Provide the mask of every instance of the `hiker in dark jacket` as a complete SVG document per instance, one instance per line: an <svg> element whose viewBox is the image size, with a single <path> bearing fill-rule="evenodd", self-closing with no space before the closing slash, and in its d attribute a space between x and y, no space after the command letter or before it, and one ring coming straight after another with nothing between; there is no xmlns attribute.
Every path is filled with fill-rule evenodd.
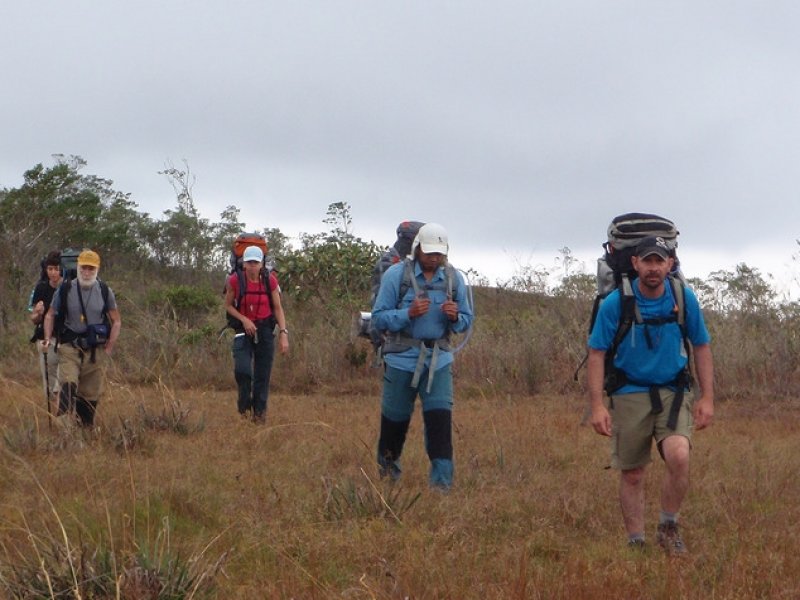
<svg viewBox="0 0 800 600"><path fill-rule="evenodd" d="M38 282L32 291L28 308L30 321L34 324L35 328L31 341L36 343L37 353L39 357L40 368L48 400L48 407L50 402L50 396L55 396L59 390L57 375L58 355L54 350L54 344L43 345L45 316L50 307L55 292L62 280L60 260L61 262L61 252L56 250L49 253L43 261L44 273L46 277Z"/></svg>
<svg viewBox="0 0 800 600"><path fill-rule="evenodd" d="M106 376L106 360L112 353L121 329L121 319L113 291L103 282L98 279L100 256L92 250L84 250L78 257L78 271L76 279L64 281L55 295L45 318L44 331L45 337L44 344L49 346L51 337L55 335L58 340L60 396L59 400L58 415L65 415L69 422L76 416L81 426L92 427L100 398L104 392Z"/></svg>
<svg viewBox="0 0 800 600"><path fill-rule="evenodd" d="M248 417L252 411L252 421L261 424L265 423L271 374L275 347L275 326L278 326L279 350L283 355L289 350L289 333L281 300L279 283L274 273L270 272L267 282L262 278L264 254L258 246L249 246L243 251L242 260L246 288L240 304L236 306L239 295L239 276L235 273L231 274L226 283L225 306L227 313L238 321L233 342L234 373L238 388L237 408L241 416Z"/></svg>
<svg viewBox="0 0 800 600"><path fill-rule="evenodd" d="M700 388L700 397L694 400L686 373L689 351L677 319L678 306L671 282L667 279L674 261L663 238L646 237L638 245L632 264L638 275L632 286L640 316L619 344L613 360L614 375L622 385L612 393L609 410L603 402L606 352L611 349L620 321L622 306L619 290L615 290L602 303L589 339L588 382L592 426L598 434L612 437L612 467L621 470L620 501L629 545L634 548L644 547L645 466L651 461L651 447L653 438L667 467L661 490L661 511L657 533L657 543L669 554L685 553L686 549L678 530L677 516L689 485L689 460L692 432L712 424L714 409L713 364L709 336L697 298L690 289L683 287L685 310L685 336L691 344Z"/></svg>

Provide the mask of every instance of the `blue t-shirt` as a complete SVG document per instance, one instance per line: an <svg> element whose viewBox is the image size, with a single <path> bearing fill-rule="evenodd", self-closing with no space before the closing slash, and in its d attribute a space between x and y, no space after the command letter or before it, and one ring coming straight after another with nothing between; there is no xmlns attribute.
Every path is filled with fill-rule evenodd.
<svg viewBox="0 0 800 600"><path fill-rule="evenodd" d="M688 360L679 325L675 321L659 324L634 324L618 346L613 365L623 371L630 380L650 385L663 385L673 382L678 374L685 368ZM591 349L606 351L610 349L618 327L621 311L621 300L619 291L615 290L601 303L595 324L590 335L588 344ZM662 296L655 299L645 298L639 290L638 281L633 281L632 288L643 320L665 318L675 314L677 309L671 286L666 284ZM710 339L697 298L691 289L686 286L684 296L687 336L694 346L709 344ZM614 393L621 394L646 391L646 386L629 384Z"/></svg>
<svg viewBox="0 0 800 600"><path fill-rule="evenodd" d="M373 327L379 331L401 332L406 331L412 338L434 340L443 338L449 329L457 334L466 331L472 323L473 314L467 298L466 286L460 273L453 269L453 299L458 305L459 312L457 321L450 323L442 309L442 305L447 299L447 291L433 287L445 288L446 275L444 267L439 267L430 281L426 280L418 263L413 261L414 276L420 289L426 291L431 302L428 312L424 315L411 319L408 314L409 308L415 297L414 288L411 284L399 300L405 266L405 262L396 263L384 272L372 312ZM384 358L389 366L404 371L414 372L420 351L418 345L402 352L386 354ZM436 370L441 369L454 361L450 351L441 351L437 360ZM429 367L432 350L426 348L427 356L425 365Z"/></svg>

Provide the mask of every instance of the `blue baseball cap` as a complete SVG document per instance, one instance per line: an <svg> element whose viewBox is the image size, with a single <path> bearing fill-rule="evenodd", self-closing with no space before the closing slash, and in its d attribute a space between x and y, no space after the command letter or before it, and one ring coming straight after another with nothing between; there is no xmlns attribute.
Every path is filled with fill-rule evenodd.
<svg viewBox="0 0 800 600"><path fill-rule="evenodd" d="M250 246L245 249L242 259L245 262L249 262L253 261L260 262L263 260L264 256L262 251L259 247L255 246Z"/></svg>

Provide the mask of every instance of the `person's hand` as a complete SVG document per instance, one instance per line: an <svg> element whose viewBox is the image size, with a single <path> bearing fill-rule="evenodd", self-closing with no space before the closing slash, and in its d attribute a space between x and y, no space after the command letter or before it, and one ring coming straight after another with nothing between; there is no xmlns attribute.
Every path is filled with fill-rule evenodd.
<svg viewBox="0 0 800 600"><path fill-rule="evenodd" d="M408 313L410 318L415 318L423 315L427 313L430 307L431 301L427 296L417 296L414 300L409 307Z"/></svg>
<svg viewBox="0 0 800 600"><path fill-rule="evenodd" d="M113 351L114 344L112 343L106 342L105 346L104 344L104 349L105 353L107 356L111 356Z"/></svg>
<svg viewBox="0 0 800 600"><path fill-rule="evenodd" d="M592 405L592 413L590 422L596 433L606 436L611 436L611 417L607 408L602 403L597 405Z"/></svg>
<svg viewBox="0 0 800 600"><path fill-rule="evenodd" d="M289 349L289 343L288 334L283 333L279 333L279 350L281 354L286 354Z"/></svg>
<svg viewBox="0 0 800 600"><path fill-rule="evenodd" d="M695 430L701 430L711 425L714 417L714 409L713 400L702 395L699 400L694 404L693 411L694 424Z"/></svg>
<svg viewBox="0 0 800 600"><path fill-rule="evenodd" d="M40 300L33 308L33 313L37 316L41 316L44 312L44 305L43 301Z"/></svg>
<svg viewBox="0 0 800 600"><path fill-rule="evenodd" d="M43 339L38 342L39 348L39 349L42 353L46 353L47 352L50 345L50 339Z"/></svg>
<svg viewBox="0 0 800 600"><path fill-rule="evenodd" d="M241 320L245 333L249 336L253 336L256 334L257 328L251 319L245 317Z"/></svg>
<svg viewBox="0 0 800 600"><path fill-rule="evenodd" d="M454 322L458 320L458 305L455 301L451 300L446 300L442 305L442 310L450 321Z"/></svg>

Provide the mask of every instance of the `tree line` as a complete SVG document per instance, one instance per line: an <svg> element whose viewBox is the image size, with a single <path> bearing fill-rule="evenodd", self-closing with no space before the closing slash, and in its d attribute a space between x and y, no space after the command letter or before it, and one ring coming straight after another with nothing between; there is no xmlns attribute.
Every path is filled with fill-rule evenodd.
<svg viewBox="0 0 800 600"><path fill-rule="evenodd" d="M169 163L161 173L175 191L176 205L157 218L139 210L129 194L115 189L111 180L82 173L88 163L79 156L54 155L55 163L49 167L39 164L24 172L22 186L0 189L0 332L7 331L26 303L28 294L40 271L39 260L53 249L91 248L99 252L103 260L102 276L135 281L146 277L151 284L172 283L176 289L182 286L221 287L222 276L229 268L231 242L245 227L238 208L232 205L224 208L215 222L201 216L194 204L193 193L194 176L186 162L180 168ZM370 271L381 250L377 245L354 236L349 204L339 202L331 204L324 222L331 228L326 232L300 235L299 247L293 247L279 228L265 228L258 231L267 238L271 259L279 269L283 286L289 295L302 302L315 300L328 305L362 301L368 292Z"/></svg>
<svg viewBox="0 0 800 600"><path fill-rule="evenodd" d="M0 189L0 356L19 356L31 332L24 312L30 291L39 276L41 258L55 248L93 248L102 255L101 275L116 291L123 318L123 342L116 360L126 377L142 382L188 374L218 375L220 385L228 380L228 345L220 344L219 329L224 320L222 290L232 241L245 227L235 206L227 206L214 221L201 216L193 203L194 176L187 165L167 165L161 173L175 192L176 205L157 217L140 211L128 193L116 190L110 180L84 173L87 164L81 157L57 155L51 167L38 164L25 172L20 187ZM539 265L520 265L510 279L491 283L473 269L468 272L476 293L476 328L461 363L477 385L500 380L511 389L568 391L574 383L570 374L585 350L588 320L596 288L594 274L583 272L569 248L561 248L553 272ZM302 358L284 367L283 380L295 388L338 379L349 369L359 369L368 362L369 347L352 338L352 316L367 307L372 269L383 247L354 235L351 208L345 201L329 204L322 232L302 234L294 244L279 228L263 228L283 292L295 336L292 354ZM800 357L800 303L777 295L769 275L742 264L689 282L701 299L712 334L721 388L741 393L768 389L784 396L800 389L795 367Z"/></svg>

